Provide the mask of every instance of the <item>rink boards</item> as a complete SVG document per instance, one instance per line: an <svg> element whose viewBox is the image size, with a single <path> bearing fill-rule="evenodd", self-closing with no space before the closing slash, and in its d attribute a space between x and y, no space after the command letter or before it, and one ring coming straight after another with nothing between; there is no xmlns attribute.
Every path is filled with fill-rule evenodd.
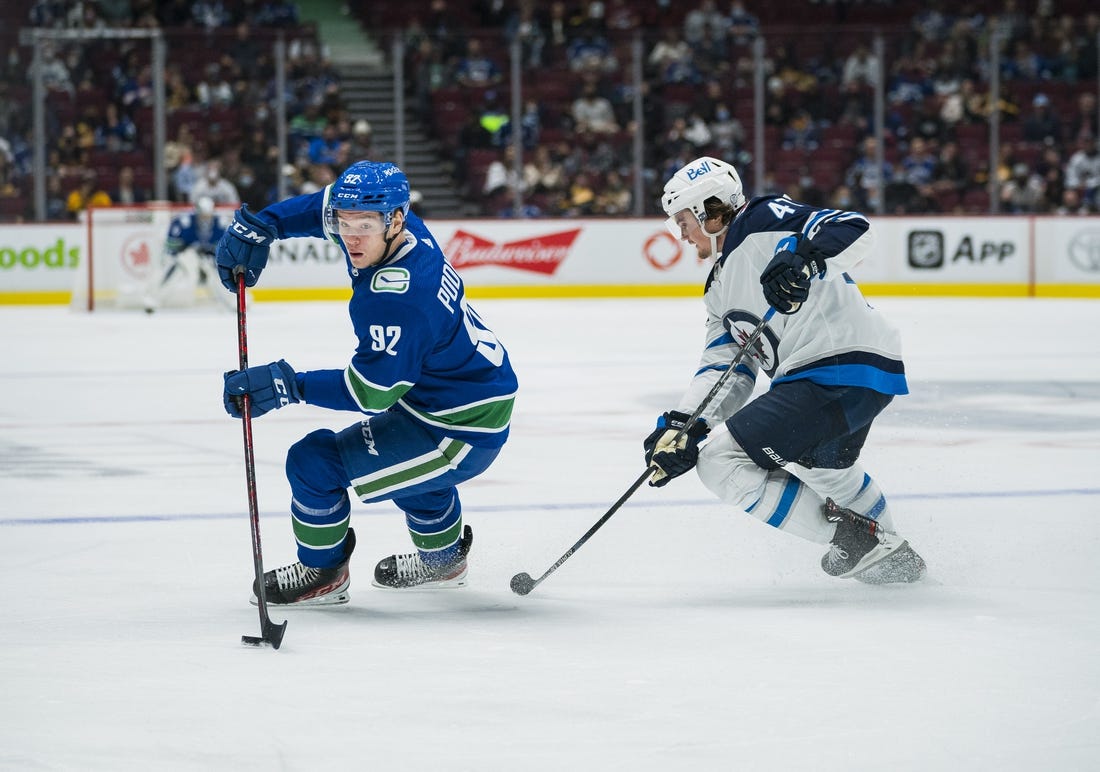
<svg viewBox="0 0 1100 772"><path fill-rule="evenodd" d="M429 227L475 297L590 297L698 295L711 267L665 229L661 219L429 220ZM852 272L868 295L929 295L1100 297L1100 217L963 217L874 217L878 243L872 257ZM95 210L82 223L0 226L0 303L67 303L90 296L108 299L148 280L166 233L165 214L176 208L117 207ZM347 273L339 247L322 239L291 239L276 244L254 299L258 300L332 299L347 296Z"/></svg>

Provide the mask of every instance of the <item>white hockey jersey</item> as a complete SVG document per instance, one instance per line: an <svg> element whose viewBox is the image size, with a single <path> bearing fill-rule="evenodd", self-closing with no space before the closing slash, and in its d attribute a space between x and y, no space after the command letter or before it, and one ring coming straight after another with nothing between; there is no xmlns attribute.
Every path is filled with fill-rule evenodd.
<svg viewBox="0 0 1100 772"><path fill-rule="evenodd" d="M809 297L798 312L786 316L776 313L730 380L724 395L712 402L702 416L712 425L729 417L744 405L752 393L757 373L762 370L774 384L802 378L827 386L861 386L887 394L908 394L898 332L868 304L847 271L859 263L874 247L874 233L866 217L855 212L817 209L780 195L753 198L731 223L705 289L704 300L708 315L704 350L696 373L677 409L689 414L694 412L768 310L759 279L781 240L793 234L826 256L826 270L812 279Z"/></svg>

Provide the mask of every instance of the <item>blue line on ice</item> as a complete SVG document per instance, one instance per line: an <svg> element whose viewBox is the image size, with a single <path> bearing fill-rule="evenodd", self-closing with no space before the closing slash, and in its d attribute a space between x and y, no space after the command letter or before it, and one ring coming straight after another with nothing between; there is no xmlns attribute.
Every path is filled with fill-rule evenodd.
<svg viewBox="0 0 1100 772"><path fill-rule="evenodd" d="M242 507L240 512L224 513L178 513L139 515L57 516L14 518L0 518L0 526L122 523L135 522L176 522L192 520L213 520L238 519L248 516ZM888 496L889 500L935 500L989 498L1038 498L1058 496L1100 496L1100 488L1084 488L1080 489L1061 489L1026 491L996 491L899 493ZM607 510L612 502L600 503L578 502L574 503L552 503L508 505L465 506L466 512L523 512L557 510ZM625 503L624 508L633 506L657 507L714 505L719 503L714 499L680 500ZM261 517L287 516L285 511L261 513ZM359 511L358 516L390 513L378 511L364 513Z"/></svg>

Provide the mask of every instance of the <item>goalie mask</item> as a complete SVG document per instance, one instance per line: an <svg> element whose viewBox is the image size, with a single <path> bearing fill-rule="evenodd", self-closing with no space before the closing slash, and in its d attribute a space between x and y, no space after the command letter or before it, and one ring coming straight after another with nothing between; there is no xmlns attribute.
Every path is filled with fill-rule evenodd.
<svg viewBox="0 0 1100 772"><path fill-rule="evenodd" d="M682 211L689 210L710 238L713 255L717 254L716 238L726 232L727 225L715 234L705 230L706 217L705 202L712 197L732 207L734 211L740 210L746 202L741 181L734 167L720 160L709 157L701 157L680 168L665 185L661 201L663 209L668 218L665 225L675 238L681 238L681 230L674 217Z"/></svg>
<svg viewBox="0 0 1100 772"><path fill-rule="evenodd" d="M339 228L336 211L368 211L379 212L382 216L383 228L388 229L392 222L394 212L399 209L407 216L410 206L410 188L406 175L394 164L386 162L359 161L349 166L326 191L323 217L326 234L332 239L339 239Z"/></svg>

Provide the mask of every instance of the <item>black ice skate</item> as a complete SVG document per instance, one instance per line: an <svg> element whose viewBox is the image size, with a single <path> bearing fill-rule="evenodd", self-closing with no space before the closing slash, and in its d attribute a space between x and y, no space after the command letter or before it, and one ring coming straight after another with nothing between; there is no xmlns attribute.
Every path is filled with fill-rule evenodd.
<svg viewBox="0 0 1100 772"><path fill-rule="evenodd" d="M837 526L828 552L821 559L822 568L827 574L840 578L854 577L861 581L874 584L917 581L925 572L924 560L909 546L907 541L894 534L879 529L877 523L850 510L841 507L828 498L822 510L826 518Z"/></svg>
<svg viewBox="0 0 1100 772"><path fill-rule="evenodd" d="M348 602L350 581L349 561L355 546L355 533L349 527L344 546L344 560L336 567L319 569L305 566L299 562L264 573L264 586L266 602L272 605L314 606L343 604ZM252 604L257 604L258 585L254 582Z"/></svg>
<svg viewBox="0 0 1100 772"><path fill-rule="evenodd" d="M420 557L418 552L390 556L381 560L376 566L373 584L378 587L390 589L425 588L445 588L466 586L467 562L466 557L472 545L472 529L467 525L458 546L458 555L454 561L440 565L426 564Z"/></svg>

